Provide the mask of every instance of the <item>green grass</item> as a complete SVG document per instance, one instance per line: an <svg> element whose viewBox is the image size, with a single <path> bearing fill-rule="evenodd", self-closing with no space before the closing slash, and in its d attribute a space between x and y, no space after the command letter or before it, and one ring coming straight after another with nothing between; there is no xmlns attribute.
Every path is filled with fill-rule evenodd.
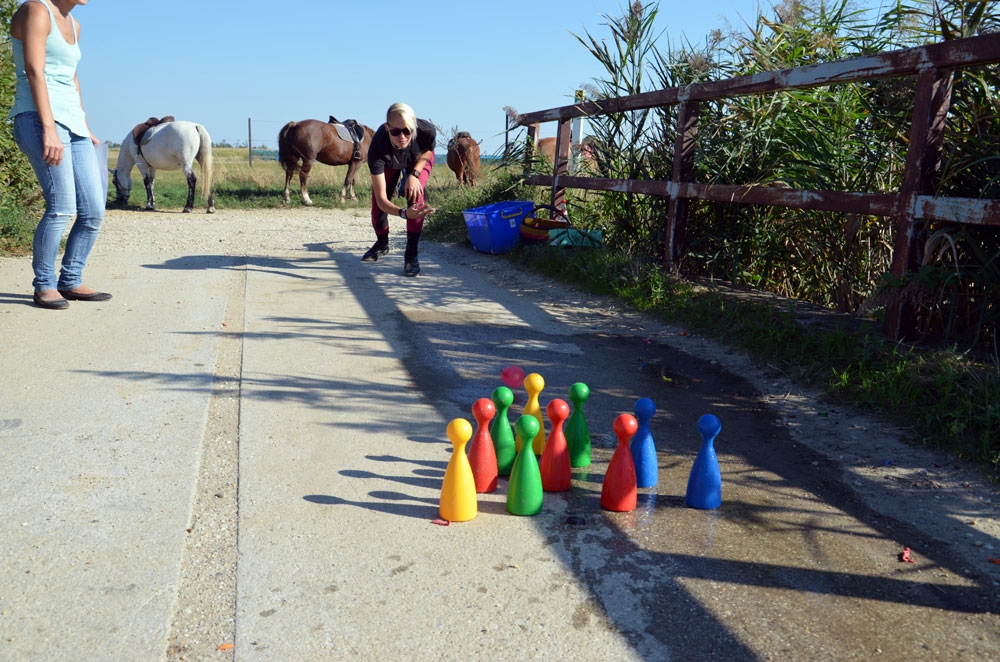
<svg viewBox="0 0 1000 662"><path fill-rule="evenodd" d="M915 442L948 452L981 468L994 483L1000 476L1000 376L995 365L947 348L927 350L890 342L875 330L855 330L838 326L805 326L798 324L789 304L755 301L666 275L653 265L636 263L606 251L590 249L556 250L545 247L520 247L507 255L514 262L598 295L609 295L662 320L744 351L759 365L779 370L793 381L818 389L834 402L848 404L877 415L911 433Z"/></svg>
<svg viewBox="0 0 1000 662"><path fill-rule="evenodd" d="M498 257L597 295L612 296L631 307L748 353L757 364L781 371L788 378L824 392L830 399L871 412L910 431L917 442L940 449L980 467L993 481L1000 477L1000 378L996 365L951 349L925 350L889 342L876 332L798 324L788 305L749 299L664 274L658 266L608 249L557 249L524 245ZM469 245L462 210L497 201L519 199L543 201L548 191L522 185L516 174L485 166L479 188L460 188L445 164L438 164L429 183L427 197L437 211L425 224L425 239ZM281 208L284 175L276 161L257 161L248 166L245 150L215 150L216 205L221 208ZM340 203L339 194L346 167L316 166L310 178L310 195L318 208L367 206L371 182L365 167L359 173L355 189L360 201ZM30 254L31 236L41 210L0 209L0 253ZM157 206L162 209L183 207L187 187L179 170L157 174ZM146 203L138 172L128 207L138 209ZM290 207L300 207L297 179L292 182ZM199 186L198 205L203 205Z"/></svg>

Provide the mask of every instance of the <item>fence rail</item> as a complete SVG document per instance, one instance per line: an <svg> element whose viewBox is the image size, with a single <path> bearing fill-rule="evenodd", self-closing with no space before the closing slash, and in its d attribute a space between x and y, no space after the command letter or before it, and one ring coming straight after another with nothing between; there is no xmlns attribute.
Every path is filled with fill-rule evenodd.
<svg viewBox="0 0 1000 662"><path fill-rule="evenodd" d="M1000 62L1000 34L991 34L880 54L647 92L618 98L595 100L518 115L515 125L528 127L529 141L537 140L540 123L557 122L555 163L552 175L529 175L528 184L552 187L552 204L563 204L567 188L638 193L669 198L664 265L674 271L684 254L689 200L697 200L893 217L895 221L891 273L899 277L918 270L929 221L1000 226L1000 200L935 196L955 70ZM754 184L738 185L715 185L692 182L700 102L797 89L914 75L917 80L905 167L899 191L870 193L804 190ZM672 179L658 181L569 176L571 121L578 118L662 107L678 105ZM916 329L916 304L897 295L887 302L884 332L894 339L912 339Z"/></svg>

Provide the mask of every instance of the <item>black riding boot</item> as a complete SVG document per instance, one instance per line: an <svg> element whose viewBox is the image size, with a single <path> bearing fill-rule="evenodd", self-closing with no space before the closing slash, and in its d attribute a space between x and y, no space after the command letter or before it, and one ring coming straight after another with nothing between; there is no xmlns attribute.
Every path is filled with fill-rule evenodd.
<svg viewBox="0 0 1000 662"><path fill-rule="evenodd" d="M374 244L362 257L362 261L377 261L381 255L384 255L388 253L388 234L383 235L377 235L377 240Z"/></svg>
<svg viewBox="0 0 1000 662"><path fill-rule="evenodd" d="M375 229L377 239L375 243L362 257L362 261L377 261L380 256L388 253L388 215L384 212L380 212L377 218Z"/></svg>
<svg viewBox="0 0 1000 662"><path fill-rule="evenodd" d="M417 276L420 272L420 268L418 258L418 244L421 233L419 230L415 232L407 232L407 242L404 257L404 269L403 274L406 276Z"/></svg>

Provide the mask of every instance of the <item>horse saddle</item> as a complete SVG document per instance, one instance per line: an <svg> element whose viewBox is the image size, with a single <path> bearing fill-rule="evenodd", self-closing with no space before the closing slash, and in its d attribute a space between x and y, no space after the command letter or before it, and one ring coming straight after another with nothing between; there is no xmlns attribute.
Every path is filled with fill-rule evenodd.
<svg viewBox="0 0 1000 662"><path fill-rule="evenodd" d="M132 136L137 147L137 152L141 157L141 147L143 139L148 130L157 125L175 121L174 117L169 115L162 118L151 117L144 122L135 126L132 132Z"/></svg>
<svg viewBox="0 0 1000 662"><path fill-rule="evenodd" d="M354 146L353 160L361 160L360 142L364 137L364 127L355 120L351 118L340 123L332 114L329 118L329 123L334 126L339 136L342 140L352 142Z"/></svg>

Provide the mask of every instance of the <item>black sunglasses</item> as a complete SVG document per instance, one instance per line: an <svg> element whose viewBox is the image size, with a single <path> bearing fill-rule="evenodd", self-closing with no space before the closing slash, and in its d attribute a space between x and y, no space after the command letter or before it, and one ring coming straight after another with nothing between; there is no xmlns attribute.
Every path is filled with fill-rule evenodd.
<svg viewBox="0 0 1000 662"><path fill-rule="evenodd" d="M403 135L408 137L412 134L409 128L388 128L389 132L391 136L396 137Z"/></svg>

